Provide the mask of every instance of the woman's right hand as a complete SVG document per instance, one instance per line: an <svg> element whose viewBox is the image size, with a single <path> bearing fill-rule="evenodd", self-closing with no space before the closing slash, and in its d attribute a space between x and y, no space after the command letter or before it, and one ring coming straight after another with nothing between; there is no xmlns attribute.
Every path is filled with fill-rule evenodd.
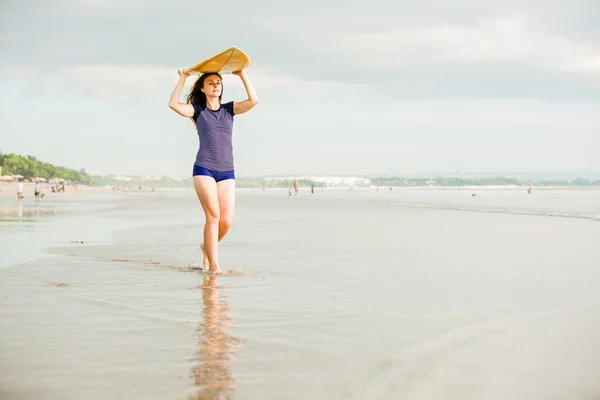
<svg viewBox="0 0 600 400"><path fill-rule="evenodd" d="M190 74L185 72L183 68L178 70L178 74L181 78L182 77L186 78L190 76Z"/></svg>

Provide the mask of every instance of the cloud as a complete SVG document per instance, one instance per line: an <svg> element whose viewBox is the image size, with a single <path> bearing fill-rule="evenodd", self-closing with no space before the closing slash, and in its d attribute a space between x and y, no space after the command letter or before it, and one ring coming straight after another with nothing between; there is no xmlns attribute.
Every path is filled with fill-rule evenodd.
<svg viewBox="0 0 600 400"><path fill-rule="evenodd" d="M391 99L387 102L369 110L368 117L360 113L346 113L345 119L353 121L376 121L399 127L408 125L449 127L454 126L468 127L473 126L513 127L518 126L560 127L581 128L600 127L600 107L594 106L575 106L547 104L534 99L511 99L501 100L492 98L475 100L459 98L433 101L395 101Z"/></svg>
<svg viewBox="0 0 600 400"><path fill-rule="evenodd" d="M532 2L524 2L527 12L508 6L499 10L497 3L483 2L490 9L488 17L483 10L465 12L467 2L454 10L444 9L444 4L435 3L436 14L423 15L424 6L414 9L381 9L372 3L367 11L348 7L336 13L321 12L317 15L299 14L273 18L255 14L248 18L255 30L269 36L263 49L253 50L259 63L269 63L280 70L309 80L319 78L329 81L369 84L378 90L400 99L432 99L460 97L533 97L552 102L600 102L600 41L594 39L593 32L600 32L594 25L576 32L561 31L562 26L541 19ZM585 12L585 4L576 1L568 11L553 2L543 12L553 16L561 11L569 12L571 25L578 20L584 21L582 16L573 17L573 7L580 15ZM269 46L279 55L268 54ZM564 18L561 24L568 26Z"/></svg>
<svg viewBox="0 0 600 400"><path fill-rule="evenodd" d="M430 26L399 28L391 30L375 30L371 32L358 32L334 36L329 40L316 45L330 47L338 50L346 63L360 63L371 69L391 69L404 66L425 65L437 65L441 67L448 64L488 66L495 63L518 65L533 69L561 71L570 73L600 76L600 48L541 31L532 20L522 15L516 15L509 18L486 18L478 20L471 26L446 23Z"/></svg>
<svg viewBox="0 0 600 400"><path fill-rule="evenodd" d="M178 79L177 68L155 65L126 65L107 64L103 65L71 65L46 68L42 76L38 67L30 65L20 66L0 67L0 77L11 80L17 79L23 81L34 93L41 94L44 87L50 86L57 87L67 96L77 94L96 99L110 101L127 101L155 95L169 96ZM367 85L357 85L340 82L321 80L307 80L296 76L280 74L270 69L249 68L248 72L252 82L260 92L267 93L272 97L287 97L291 102L300 97L312 96L322 98L333 98L355 94L359 90L367 88ZM233 89L238 93L244 93L244 88L240 78L226 73L223 77L225 89ZM198 76L193 75L187 79L182 93L187 94ZM57 92L47 91L56 97Z"/></svg>
<svg viewBox="0 0 600 400"><path fill-rule="evenodd" d="M73 87L80 90L89 96L103 99L122 100L129 100L145 96L155 95L162 82L167 82L173 74L172 70L167 68L154 66L137 65L79 65L63 68L61 72L65 83L72 83Z"/></svg>
<svg viewBox="0 0 600 400"><path fill-rule="evenodd" d="M444 98L458 96L489 97L496 95L503 97L537 96L548 101L600 101L599 78L600 34L593 15L600 15L593 0L573 0L567 5L557 0L551 0L541 5L534 0L509 0L502 2L487 0L460 0L450 3L432 0L411 4L378 0L369 2L350 0L342 7L333 0L308 0L300 3L232 0L227 6L228 18L205 18L204 7L191 0L176 0L168 5L157 0L141 1L58 0L51 5L38 0L37 7L27 7L16 2L9 9L11 15L0 29L0 42L5 58L17 64L34 64L43 59L47 65L169 65L173 68L196 62L233 44L240 46L250 54L256 67L280 76L298 78L304 81L321 81L367 85L383 92L395 93L397 98ZM200 40L201 32L219 31L211 40ZM25 18L30 22L26 28L17 22ZM49 20L57 29L48 30ZM36 40L44 34L44 41Z"/></svg>
<svg viewBox="0 0 600 400"><path fill-rule="evenodd" d="M75 65L46 68L41 76L38 67L29 65L25 66L0 67L0 76L24 80L30 87L41 88L51 86L58 89L58 93L54 91L53 96L62 93L67 96L78 94L97 99L115 101L126 101L138 98L142 96L150 96L155 95L161 85L171 80L175 72L170 68L148 65L107 65Z"/></svg>
<svg viewBox="0 0 600 400"><path fill-rule="evenodd" d="M564 60L561 65L561 68L566 71L592 76L596 78L600 78L600 53L594 55L588 55L585 57L577 58L569 60ZM600 79L596 79L596 83L600 84Z"/></svg>
<svg viewBox="0 0 600 400"><path fill-rule="evenodd" d="M345 123L374 124L391 129L399 129L403 126L417 126L448 127L455 126L534 127L544 127L595 128L600 127L600 107L596 105L548 103L532 97L508 98L481 97L477 98L459 97L442 99L414 100L408 99L400 100L393 94L380 93L373 84L361 83L354 84L323 80L302 79L298 77L276 75L269 71L260 70L251 75L258 91L274 99L268 106L273 114L290 115L290 119L295 119L306 113L310 113L311 118L341 121ZM242 87L238 80L228 83L238 89Z"/></svg>
<svg viewBox="0 0 600 400"><path fill-rule="evenodd" d="M380 93L372 83L350 83L313 79L306 79L296 76L280 74L270 69L250 68L249 75L261 98L274 113L297 118L304 113L310 113L311 118L323 118L360 123L375 122L389 126L419 125L424 126L550 126L595 127L600 126L600 107L593 105L582 105L574 106L546 103L533 98L517 98L505 99L489 97L474 99L463 97L434 100L399 100L394 93ZM38 96L43 95L43 85L53 85L67 97L77 94L101 101L116 102L129 102L144 98L168 98L178 78L176 69L165 66L147 65L72 65L47 71L52 80L46 78L29 81L30 77L35 76L36 66L0 68L0 76L16 78L29 82L30 92ZM238 77L224 74L225 97L229 99L241 99L245 94L243 85ZM182 98L188 93L196 78L192 76L186 82ZM57 98L57 91L45 90L46 94Z"/></svg>

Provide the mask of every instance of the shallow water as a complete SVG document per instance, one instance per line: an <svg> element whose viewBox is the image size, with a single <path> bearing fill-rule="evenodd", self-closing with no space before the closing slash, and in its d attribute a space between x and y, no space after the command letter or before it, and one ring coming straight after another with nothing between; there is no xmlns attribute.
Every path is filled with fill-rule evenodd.
<svg viewBox="0 0 600 400"><path fill-rule="evenodd" d="M546 190L527 195L523 190L476 189L459 190L326 190L289 199L285 190L239 190L234 228L220 245L221 265L237 274L214 277L187 269L191 262L198 261L203 215L193 192L110 194L103 198L56 202L57 213L32 217L4 216L0 223L0 243L4 254L0 276L0 398L118 398L352 399L497 399L594 399L600 394L600 245L600 191ZM38 246L45 248L44 253L21 255Z"/></svg>

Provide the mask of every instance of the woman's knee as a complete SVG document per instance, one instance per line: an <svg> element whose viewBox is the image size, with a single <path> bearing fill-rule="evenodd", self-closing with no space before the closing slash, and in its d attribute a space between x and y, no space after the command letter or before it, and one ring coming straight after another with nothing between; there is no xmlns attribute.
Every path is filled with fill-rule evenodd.
<svg viewBox="0 0 600 400"><path fill-rule="evenodd" d="M224 228L228 229L231 227L233 220L233 215L222 215L219 222L221 227Z"/></svg>
<svg viewBox="0 0 600 400"><path fill-rule="evenodd" d="M206 214L206 223L213 224L219 224L220 222L220 215L219 211L208 211Z"/></svg>

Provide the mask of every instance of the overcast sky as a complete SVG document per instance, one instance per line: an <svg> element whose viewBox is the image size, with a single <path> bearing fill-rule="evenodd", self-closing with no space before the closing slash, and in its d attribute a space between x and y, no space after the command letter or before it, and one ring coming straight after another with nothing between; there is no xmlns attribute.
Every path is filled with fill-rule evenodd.
<svg viewBox="0 0 600 400"><path fill-rule="evenodd" d="M306 0L294 2L266 0L211 2L200 1L56 0L52 1L4 0L0 2L0 150L34 155L42 160L99 174L115 173L190 176L199 142L193 124L168 108L168 100L177 78L177 70L235 45L247 52L253 62L247 71L260 97L260 104L250 112L236 117L234 129L235 170L239 176L278 174L320 174L413 173L427 171L485 171L600 170L600 2L596 0L462 0L454 1L434 0L404 1ZM236 76L224 77L224 101L245 99L242 85Z"/></svg>

